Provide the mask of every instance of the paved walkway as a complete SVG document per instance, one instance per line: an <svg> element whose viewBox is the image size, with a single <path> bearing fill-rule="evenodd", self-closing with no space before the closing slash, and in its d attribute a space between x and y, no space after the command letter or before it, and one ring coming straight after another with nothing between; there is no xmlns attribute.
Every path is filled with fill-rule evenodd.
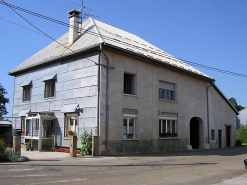
<svg viewBox="0 0 247 185"><path fill-rule="evenodd" d="M25 156L29 158L31 160L48 160L64 158L68 158L71 156L69 155L71 154L62 152L46 151L41 151L43 152L35 151L26 151L25 148L22 148L21 151L21 156Z"/></svg>

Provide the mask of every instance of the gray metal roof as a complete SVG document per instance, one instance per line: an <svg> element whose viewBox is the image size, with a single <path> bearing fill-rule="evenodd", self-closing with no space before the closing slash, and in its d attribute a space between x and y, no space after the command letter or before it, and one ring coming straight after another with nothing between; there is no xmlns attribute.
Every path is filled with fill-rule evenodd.
<svg viewBox="0 0 247 185"><path fill-rule="evenodd" d="M9 121L0 121L0 125L11 125L13 124Z"/></svg>
<svg viewBox="0 0 247 185"><path fill-rule="evenodd" d="M10 75L14 75L16 73L30 68L39 65L44 64L59 58L73 54L82 50L104 43L111 45L115 47L129 51L138 55L142 55L153 60L159 61L187 71L195 74L200 75L213 80L214 79L210 77L180 60L165 52L144 40L137 36L128 32L115 27L92 18L89 18L82 22L82 28L83 30L79 37L72 45L68 45L68 32L56 40L67 47L67 49L56 42L53 42L49 45L31 57L9 72Z"/></svg>

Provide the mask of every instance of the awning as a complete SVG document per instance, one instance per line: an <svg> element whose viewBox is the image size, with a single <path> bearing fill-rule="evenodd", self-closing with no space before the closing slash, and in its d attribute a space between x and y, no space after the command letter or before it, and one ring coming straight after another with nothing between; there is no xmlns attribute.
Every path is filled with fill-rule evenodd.
<svg viewBox="0 0 247 185"><path fill-rule="evenodd" d="M64 113L76 112L79 110L77 110L79 106L79 104L67 104L69 105L64 105L62 108L61 112Z"/></svg>
<svg viewBox="0 0 247 185"><path fill-rule="evenodd" d="M43 78L42 80L43 82L49 80L56 79L56 74L51 74L53 75L49 75Z"/></svg>
<svg viewBox="0 0 247 185"><path fill-rule="evenodd" d="M18 115L18 116L22 117L27 115L26 114L30 112L32 110L29 109L25 109L27 110L21 110Z"/></svg>
<svg viewBox="0 0 247 185"><path fill-rule="evenodd" d="M31 80L29 81L23 82L21 85L21 87L26 86L32 85L32 81Z"/></svg>

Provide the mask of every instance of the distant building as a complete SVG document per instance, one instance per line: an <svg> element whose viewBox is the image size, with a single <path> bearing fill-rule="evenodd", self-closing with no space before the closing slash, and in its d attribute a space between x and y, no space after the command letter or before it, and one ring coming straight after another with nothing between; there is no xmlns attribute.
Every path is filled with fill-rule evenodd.
<svg viewBox="0 0 247 185"><path fill-rule="evenodd" d="M238 126L243 125L247 125L247 108L244 109L240 111L239 110L239 115L237 116L237 120Z"/></svg>
<svg viewBox="0 0 247 185"><path fill-rule="evenodd" d="M82 29L80 33L79 12L75 10L69 12L70 24L69 32L65 34L9 72L9 75L15 76L15 85L13 109L13 116L21 116L21 121L15 124L22 129L25 141L31 140L38 150L49 149L59 146L69 147L69 140L66 130L71 128L79 136L86 130L99 137L99 143L94 142L94 146L99 151L99 155L114 155L136 153L159 152L179 150L227 147L234 146L236 138L236 117L237 111L217 87L214 79L165 52L135 35L100 21L90 18L82 22ZM81 146L80 138L77 145ZM155 35L155 31L149 34Z"/></svg>

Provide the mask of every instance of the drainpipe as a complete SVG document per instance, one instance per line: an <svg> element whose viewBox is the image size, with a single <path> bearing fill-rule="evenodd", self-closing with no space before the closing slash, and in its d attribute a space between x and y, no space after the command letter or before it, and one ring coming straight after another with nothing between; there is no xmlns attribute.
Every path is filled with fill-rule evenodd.
<svg viewBox="0 0 247 185"><path fill-rule="evenodd" d="M103 50L102 47L101 43L100 45L100 50L103 54L107 61L106 70L107 74L106 75L106 150L109 151L108 142L108 137L109 121L109 68L110 68L109 64L109 60L107 56Z"/></svg>
<svg viewBox="0 0 247 185"><path fill-rule="evenodd" d="M210 139L209 135L210 137L209 123L209 103L208 92L208 88L213 85L211 83L210 85L206 87L206 91L207 101L207 120L208 134L208 143L210 146L210 140L209 137Z"/></svg>
<svg viewBox="0 0 247 185"><path fill-rule="evenodd" d="M99 136L99 130L100 132L99 126L100 117L99 119L100 116L100 111L99 107L100 103L100 70L101 72L100 67L100 62L101 54L99 51L98 66L98 96L97 105L98 103L97 108L97 136Z"/></svg>

